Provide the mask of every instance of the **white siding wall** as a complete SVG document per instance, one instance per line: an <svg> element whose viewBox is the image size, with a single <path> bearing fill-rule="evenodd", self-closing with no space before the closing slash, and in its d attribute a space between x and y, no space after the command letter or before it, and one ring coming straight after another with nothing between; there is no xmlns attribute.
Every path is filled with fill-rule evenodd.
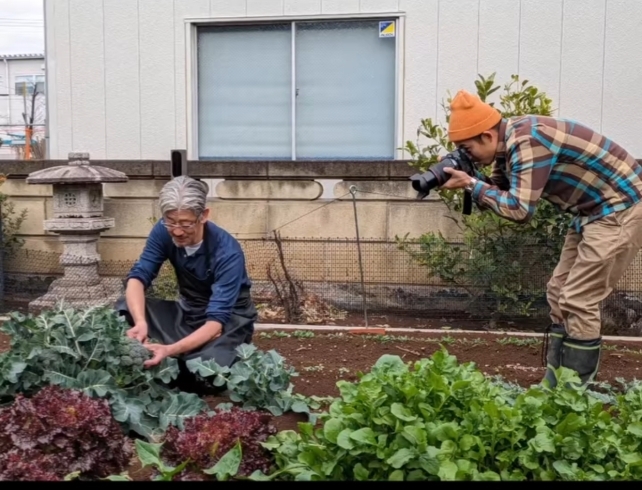
<svg viewBox="0 0 642 490"><path fill-rule="evenodd" d="M497 80L503 84L515 72L528 79L553 97L558 115L579 120L605 133L642 159L642 97L638 94L642 83L642 3L638 0L46 0L51 138L51 158L65 158L69 151L88 151L98 159L167 159L171 148L185 148L187 118L184 17L225 17L369 13L402 11L406 13L404 67L405 71L403 115L404 139L413 139L421 117L442 117L440 104L449 89L453 93L461 87L473 91L476 75L497 72Z"/></svg>

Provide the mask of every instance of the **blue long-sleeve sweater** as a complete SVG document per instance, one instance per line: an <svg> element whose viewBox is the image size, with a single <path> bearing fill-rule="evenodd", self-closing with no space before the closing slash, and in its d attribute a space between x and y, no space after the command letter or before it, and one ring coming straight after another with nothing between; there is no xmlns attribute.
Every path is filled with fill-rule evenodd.
<svg viewBox="0 0 642 490"><path fill-rule="evenodd" d="M238 241L226 231L211 222L207 222L208 244L211 259L211 270L214 281L211 287L212 294L206 311L207 321L218 321L224 326L229 320L242 287L252 287L246 269L244 253ZM128 274L127 279L137 278L147 289L156 277L162 265L166 260L170 260L178 277L184 269L206 282L207 263L204 245L194 255L188 256L185 249L175 246L169 232L160 221L153 228L146 242L143 252Z"/></svg>

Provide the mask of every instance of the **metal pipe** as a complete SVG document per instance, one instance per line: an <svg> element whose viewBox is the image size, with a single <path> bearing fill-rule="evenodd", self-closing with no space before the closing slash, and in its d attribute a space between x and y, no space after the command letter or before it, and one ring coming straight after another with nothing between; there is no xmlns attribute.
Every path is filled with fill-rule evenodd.
<svg viewBox="0 0 642 490"><path fill-rule="evenodd" d="M356 231L357 247L358 255L358 261L360 270L361 284L362 289L363 301L364 320L366 328L368 327L367 302L365 286L364 274L361 250L360 237L358 221L358 217L356 199L356 195L357 189L355 185L352 185L349 190L352 195L353 206L355 223Z"/></svg>
<svg viewBox="0 0 642 490"><path fill-rule="evenodd" d="M0 249L0 311L4 311L4 249L3 223L2 216L2 202L0 202L0 243L2 246Z"/></svg>
<svg viewBox="0 0 642 490"><path fill-rule="evenodd" d="M400 327L384 327L385 335L395 335L401 333L423 334L460 335L484 337L500 337L504 336L509 337L518 337L539 338L544 336L544 333L530 332L498 331L475 330L441 329L431 329ZM369 329L363 327L351 326L313 325L296 325L263 323L257 322L255 325L255 331L265 332L272 331L289 331L330 332L358 332ZM642 342L642 337L602 336L603 340L614 342Z"/></svg>
<svg viewBox="0 0 642 490"><path fill-rule="evenodd" d="M8 119L9 124L13 124L12 115L12 111L11 107L12 105L10 93L9 65L6 55L3 59L5 67L5 73L6 85L8 105L8 113L9 121Z"/></svg>
<svg viewBox="0 0 642 490"><path fill-rule="evenodd" d="M45 119L45 153L44 158L49 159L51 155L50 152L50 124L49 95L50 92L49 87L48 64L47 63L48 59L47 26L47 1L43 0L42 4L43 10L44 38L44 51L45 57L44 61L45 67L44 71L45 77Z"/></svg>

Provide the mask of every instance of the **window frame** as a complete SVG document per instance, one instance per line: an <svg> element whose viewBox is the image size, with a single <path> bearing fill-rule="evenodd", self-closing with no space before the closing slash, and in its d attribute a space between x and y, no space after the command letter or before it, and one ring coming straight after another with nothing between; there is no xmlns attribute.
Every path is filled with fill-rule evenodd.
<svg viewBox="0 0 642 490"><path fill-rule="evenodd" d="M371 20L376 21L386 19L395 19L395 55L394 136L393 160L403 159L403 150L398 149L404 146L403 138L404 134L404 63L405 41L405 13L398 11L393 12L385 12L354 14L281 16L208 18L184 18L185 51L186 61L185 83L186 97L186 123L187 159L196 161L200 160L198 138L198 122L199 118L198 97L198 28L203 27L222 25L247 25L268 24L303 21L328 21ZM297 162L308 161L297 159L295 152L296 142L293 138L292 159L287 161ZM293 99L292 111L294 114L295 108Z"/></svg>
<svg viewBox="0 0 642 490"><path fill-rule="evenodd" d="M36 75L15 75L13 81L13 89L16 93L15 95L21 96L25 94L17 92L16 87L19 83L24 84L31 84L35 90L37 88L38 84L42 83L43 88L43 92L39 92L40 95L46 95L46 76L41 74ZM28 91L26 95L30 97L33 93L33 91ZM30 80L24 80L26 79L32 79ZM29 88L29 85L26 86Z"/></svg>

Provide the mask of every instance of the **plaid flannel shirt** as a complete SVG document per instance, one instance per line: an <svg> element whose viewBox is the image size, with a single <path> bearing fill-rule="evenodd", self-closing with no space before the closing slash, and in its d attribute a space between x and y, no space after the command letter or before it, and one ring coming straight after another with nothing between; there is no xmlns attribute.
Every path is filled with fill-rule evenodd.
<svg viewBox="0 0 642 490"><path fill-rule="evenodd" d="M534 214L538 200L543 197L561 210L575 215L571 225L579 234L584 225L615 212L622 211L642 200L642 168L631 154L609 139L574 121L538 116L520 116L502 120L500 128L498 153L489 178L477 172L478 180L472 191L472 197L481 207L490 209L500 216L518 223L527 223Z"/></svg>

